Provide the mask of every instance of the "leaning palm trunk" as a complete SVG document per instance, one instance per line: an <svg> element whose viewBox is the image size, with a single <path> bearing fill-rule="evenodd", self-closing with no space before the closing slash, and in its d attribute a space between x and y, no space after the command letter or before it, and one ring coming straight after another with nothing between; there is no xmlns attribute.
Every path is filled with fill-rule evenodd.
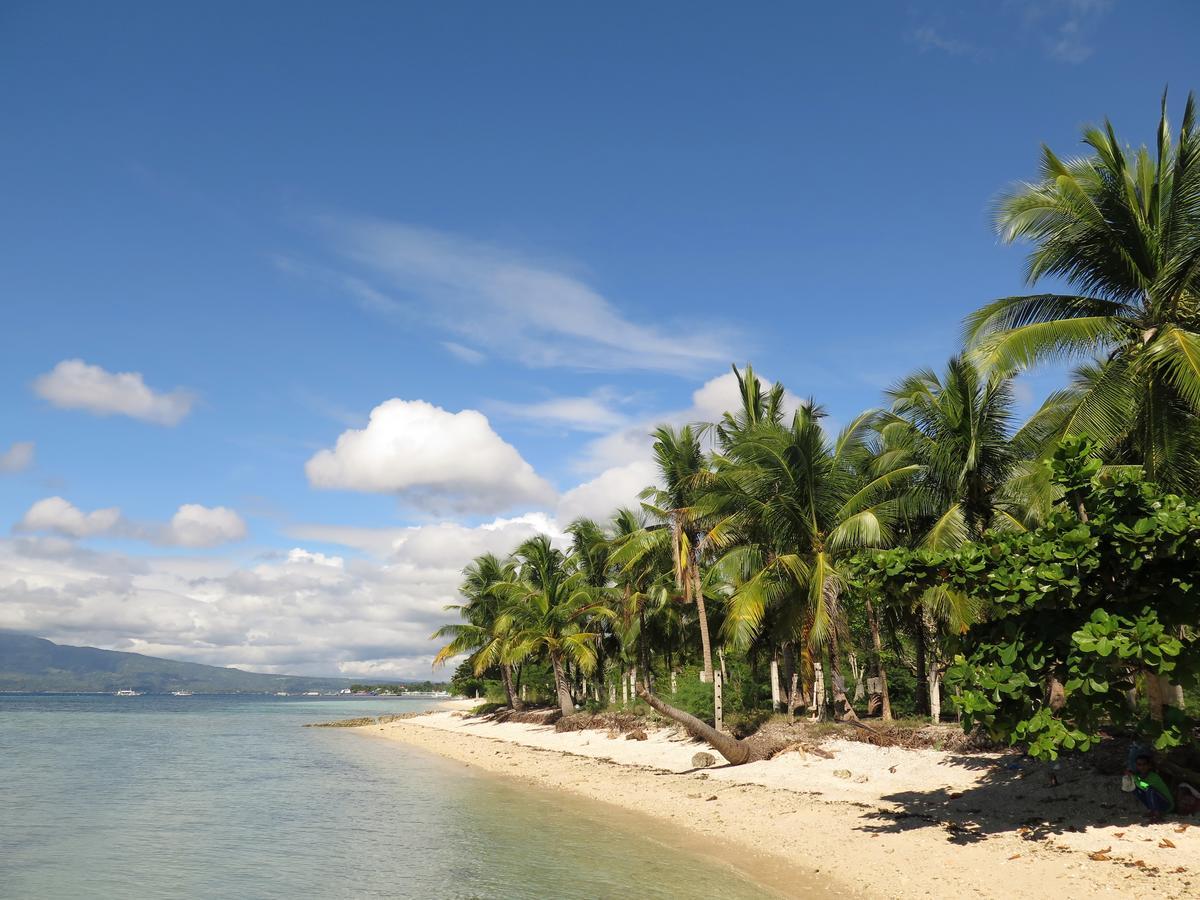
<svg viewBox="0 0 1200 900"><path fill-rule="evenodd" d="M649 692L643 685L639 685L637 691L639 697L660 713L678 723L692 736L708 743L732 765L738 765L767 758L760 748L744 740L737 739L716 729L699 719L666 703Z"/></svg>
<svg viewBox="0 0 1200 900"><path fill-rule="evenodd" d="M564 671L561 655L554 651L551 656L557 694L561 712L564 717L574 714L574 704Z"/></svg>

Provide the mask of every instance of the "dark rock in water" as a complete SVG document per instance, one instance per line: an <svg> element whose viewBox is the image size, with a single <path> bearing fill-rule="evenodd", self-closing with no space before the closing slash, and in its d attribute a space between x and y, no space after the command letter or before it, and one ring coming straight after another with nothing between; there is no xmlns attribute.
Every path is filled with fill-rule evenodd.
<svg viewBox="0 0 1200 900"><path fill-rule="evenodd" d="M706 752L698 752L692 756L691 764L693 768L705 768L715 765L717 761L713 754Z"/></svg>
<svg viewBox="0 0 1200 900"><path fill-rule="evenodd" d="M354 727L361 727L376 724L376 717L360 717L323 723L313 723L307 724L303 727L349 728Z"/></svg>
<svg viewBox="0 0 1200 900"><path fill-rule="evenodd" d="M648 739L646 732L640 728L636 728L625 734L625 740L631 740L644 741Z"/></svg>
<svg viewBox="0 0 1200 900"><path fill-rule="evenodd" d="M416 711L398 714L387 714L377 717L362 717L319 723L308 723L303 727L338 728L348 728L363 727L377 724L381 725L422 715L423 711Z"/></svg>

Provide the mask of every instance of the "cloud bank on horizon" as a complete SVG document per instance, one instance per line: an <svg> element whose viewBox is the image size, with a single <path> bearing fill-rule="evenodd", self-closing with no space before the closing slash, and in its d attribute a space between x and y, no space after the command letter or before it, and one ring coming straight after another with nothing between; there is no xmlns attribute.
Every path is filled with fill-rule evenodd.
<svg viewBox="0 0 1200 900"><path fill-rule="evenodd" d="M649 432L659 423L682 424L715 418L738 401L736 378L730 371L701 383L684 408L635 414L620 409L624 399L603 388L584 396L559 396L524 404L498 402L494 406L509 422L568 429L588 438L571 463L576 481L560 491L477 409L449 410L423 400L395 397L378 402L362 428L347 428L309 456L302 473L313 491L373 494L399 518L417 516L417 523L378 527L331 523L285 524L284 543L246 545L253 533L242 514L227 506L185 502L157 520L128 517L117 504L86 509L57 494L34 501L0 541L0 627L27 631L58 640L255 670L386 678L428 678L435 649L428 636L446 620L445 605L455 602L462 568L480 552L506 553L526 538L545 532L565 543L564 527L580 515L604 519L622 505L637 505L637 494L656 479ZM173 426L192 410L192 393L152 390L141 373L115 373L69 358L32 383L32 392L63 410ZM5 454L7 471L20 472L32 462L32 444L19 443Z"/></svg>

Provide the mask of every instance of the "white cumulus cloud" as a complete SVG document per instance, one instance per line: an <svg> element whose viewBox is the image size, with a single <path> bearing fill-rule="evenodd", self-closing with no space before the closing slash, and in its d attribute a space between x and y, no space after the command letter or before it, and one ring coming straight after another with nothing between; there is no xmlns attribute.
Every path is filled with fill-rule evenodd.
<svg viewBox="0 0 1200 900"><path fill-rule="evenodd" d="M518 452L493 431L487 418L476 410L449 411L423 401L390 399L372 410L367 428L343 431L332 449L321 450L306 462L306 474L313 487L395 494L412 505L433 510L447 509L464 512L498 512L518 505L539 506L554 502L555 491Z"/></svg>
<svg viewBox="0 0 1200 900"><path fill-rule="evenodd" d="M211 547L245 538L247 531L245 522L237 512L224 506L208 507L197 504L183 504L175 513L159 537L159 543L185 547Z"/></svg>
<svg viewBox="0 0 1200 900"><path fill-rule="evenodd" d="M85 512L62 497L54 496L35 502L14 527L15 531L24 533L43 532L74 538L115 537L146 541L160 545L195 548L216 546L245 538L247 531L245 523L239 514L226 507L207 507L197 504L182 504L167 523L134 522L125 518L117 506Z"/></svg>
<svg viewBox="0 0 1200 900"><path fill-rule="evenodd" d="M640 500L638 496L643 489L657 482L658 478L657 469L650 460L636 460L627 464L608 468L596 477L565 492L562 496L556 510L556 518L561 523L568 524L581 516L602 521L608 519L619 507L639 508Z"/></svg>
<svg viewBox="0 0 1200 900"><path fill-rule="evenodd" d="M113 507L95 510L87 514L60 496L53 496L36 502L29 509L15 527L18 532L47 532L78 538L109 534L119 527L122 520L119 508Z"/></svg>
<svg viewBox="0 0 1200 900"><path fill-rule="evenodd" d="M113 373L79 359L69 359L60 362L49 372L38 377L33 384L34 392L58 408L83 410L99 416L121 415L156 424L170 426L178 424L190 411L195 401L194 395L186 390L159 392L147 386L140 372Z"/></svg>
<svg viewBox="0 0 1200 900"><path fill-rule="evenodd" d="M14 442L7 451L0 455L0 473L12 473L21 471L29 467L32 463L34 458L35 446L33 442Z"/></svg>

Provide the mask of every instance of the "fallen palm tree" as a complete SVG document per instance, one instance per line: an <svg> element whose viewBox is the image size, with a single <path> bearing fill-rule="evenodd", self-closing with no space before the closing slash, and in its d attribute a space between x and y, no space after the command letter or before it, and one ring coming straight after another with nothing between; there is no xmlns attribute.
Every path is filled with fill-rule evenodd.
<svg viewBox="0 0 1200 900"><path fill-rule="evenodd" d="M644 684L638 683L636 690L637 695L659 713L681 725L693 737L704 741L716 750L732 765L738 765L770 758L779 748L766 748L757 743L747 739L737 739L716 729L700 719L670 705L648 691Z"/></svg>

